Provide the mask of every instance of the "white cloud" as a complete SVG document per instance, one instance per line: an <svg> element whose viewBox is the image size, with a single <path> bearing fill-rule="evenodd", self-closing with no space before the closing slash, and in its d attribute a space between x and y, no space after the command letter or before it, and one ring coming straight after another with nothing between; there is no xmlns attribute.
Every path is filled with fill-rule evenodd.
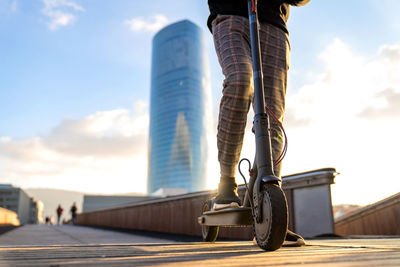
<svg viewBox="0 0 400 267"><path fill-rule="evenodd" d="M168 22L168 21L167 17L161 14L157 14L148 18L140 17L130 19L125 21L125 25L126 23L132 31L139 32L155 32L159 30L165 26Z"/></svg>
<svg viewBox="0 0 400 267"><path fill-rule="evenodd" d="M78 120L67 119L62 121L52 132L45 136L28 138L21 140L14 140L8 137L0 137L0 183L9 183L26 188L31 187L49 187L99 193L146 192L148 116L147 106L144 102L138 101L135 106L133 115L129 110L120 109L98 112Z"/></svg>
<svg viewBox="0 0 400 267"><path fill-rule="evenodd" d="M378 102L383 104L382 106L376 107L371 106L366 108L359 114L361 118L373 119L396 118L400 118L400 92L396 92L393 88L389 88L375 95Z"/></svg>
<svg viewBox="0 0 400 267"><path fill-rule="evenodd" d="M332 185L332 199L334 204L344 203L369 204L399 192L398 155L400 148L399 131L400 113L400 45L382 45L373 58L360 56L355 50L340 39L335 39L319 55L323 68L311 71L309 82L301 86L297 92L287 97L285 121L285 127L289 140L288 153L284 160L282 174L286 175L326 167L335 167L340 174L335 180L335 185ZM255 151L254 136L251 132L252 120L253 116L250 111L241 157L246 157L253 161ZM237 174L237 181L242 183L241 177Z"/></svg>
<svg viewBox="0 0 400 267"><path fill-rule="evenodd" d="M75 11L84 11L84 8L72 1L66 0L42 0L44 4L44 8L42 9L42 13L50 19L48 26L50 30L55 30L60 27L69 25L75 21L76 17L73 13Z"/></svg>
<svg viewBox="0 0 400 267"><path fill-rule="evenodd" d="M147 131L148 120L147 115L139 115L131 117L128 110L120 109L115 110L99 112L80 120L64 120L60 125L56 127L50 135L43 139L44 143L53 150L65 154L90 156L94 155L98 157L103 156L107 157L111 155L116 156L124 156L129 155L133 152L144 153L145 149L143 142L143 133Z"/></svg>
<svg viewBox="0 0 400 267"><path fill-rule="evenodd" d="M333 203L354 203L365 204L373 202L398 192L397 152L400 148L399 133L398 127L400 111L398 107L400 103L400 45L386 45L379 48L375 57L368 59L359 55L350 47L339 39L335 39L319 56L325 68L312 73L313 81L303 85L298 92L287 99L287 119L286 124L289 141L289 148L287 157L284 162L283 172L287 174L301 171L330 166L337 168L341 175L336 178L336 183L333 187Z"/></svg>

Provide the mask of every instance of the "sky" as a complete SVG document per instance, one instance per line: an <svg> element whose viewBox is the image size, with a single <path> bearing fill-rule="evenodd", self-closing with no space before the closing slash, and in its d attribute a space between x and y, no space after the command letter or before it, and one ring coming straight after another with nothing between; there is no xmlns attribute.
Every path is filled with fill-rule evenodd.
<svg viewBox="0 0 400 267"><path fill-rule="evenodd" d="M131 192L146 193L151 55L152 39L155 33L166 25L188 18L203 29L208 41L207 49L211 76L212 121L207 178L208 189L216 188L219 178L215 139L215 130L223 78L214 50L212 37L206 26L208 7L206 1L194 0L165 1L161 0L136 1L131 0L0 0L0 183L9 183L24 188L53 188L86 192L111 194ZM283 163L283 175L326 167L334 167L339 173L332 188L332 203L369 204L399 192L400 187L398 167L400 102L400 2L396 0L319 1L313 0L306 7L292 7L288 27L290 32L291 58L287 90L285 128L289 139L287 155ZM252 116L249 112L249 121L241 157L254 158L254 139L250 131Z"/></svg>

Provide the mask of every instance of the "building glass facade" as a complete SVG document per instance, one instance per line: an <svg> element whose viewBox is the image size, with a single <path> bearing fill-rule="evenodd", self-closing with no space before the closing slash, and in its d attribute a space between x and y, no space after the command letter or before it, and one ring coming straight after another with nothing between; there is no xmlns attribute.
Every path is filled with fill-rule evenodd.
<svg viewBox="0 0 400 267"><path fill-rule="evenodd" d="M39 223L43 222L43 210L44 206L41 201L36 201L28 195L25 191L20 188L15 187L10 184L0 184L0 207L13 211L18 214L18 219L21 224L32 223Z"/></svg>
<svg viewBox="0 0 400 267"><path fill-rule="evenodd" d="M206 167L207 151L206 128L206 97L208 88L208 63L206 53L206 40L203 32L199 27L188 20L184 20L170 25L158 32L153 39L152 54L151 87L150 120L148 193L152 193L162 188L185 188L189 192L204 190L206 182Z"/></svg>

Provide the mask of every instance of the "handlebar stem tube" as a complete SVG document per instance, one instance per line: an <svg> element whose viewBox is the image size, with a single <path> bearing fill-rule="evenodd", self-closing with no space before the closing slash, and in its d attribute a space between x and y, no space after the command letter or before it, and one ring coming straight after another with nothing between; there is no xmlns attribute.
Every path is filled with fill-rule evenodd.
<svg viewBox="0 0 400 267"><path fill-rule="evenodd" d="M257 15L256 0L248 0L249 23L250 33L253 71L254 87L254 103L255 115L253 125L255 133L256 145L256 164L258 171L257 179L260 178L264 178L274 176L273 165L270 131L270 124L268 115L266 112L265 105L262 67L261 60L261 53L259 37L259 28ZM276 179L272 179L274 183Z"/></svg>

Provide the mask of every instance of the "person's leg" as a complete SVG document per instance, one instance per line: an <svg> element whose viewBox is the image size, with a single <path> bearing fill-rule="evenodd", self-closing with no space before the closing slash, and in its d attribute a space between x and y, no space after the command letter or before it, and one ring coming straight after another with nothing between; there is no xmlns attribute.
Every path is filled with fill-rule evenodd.
<svg viewBox="0 0 400 267"><path fill-rule="evenodd" d="M280 29L269 24L262 23L260 26L260 38L262 58L263 76L265 99L266 103L281 123L283 122L285 107L285 97L287 85L287 74L289 67L289 60L290 46L287 34ZM271 129L271 139L273 158L276 159L280 156L283 146L283 134L277 122L270 115ZM300 246L305 245L304 239L299 235L288 230L283 246ZM281 164L277 164L274 168L275 175L279 177L281 172Z"/></svg>
<svg viewBox="0 0 400 267"><path fill-rule="evenodd" d="M225 77L223 84L222 98L220 104L217 139L218 153L218 158L220 165L221 178L219 186L219 196L227 196L226 200L217 197L217 202L228 202L237 198L235 178L235 174L241 151L248 112L252 97L252 83L253 85L251 55L249 40L249 34L248 21L245 17L221 15L216 18L213 22L213 34L215 47L219 62ZM232 195L232 189L236 195Z"/></svg>
<svg viewBox="0 0 400 267"><path fill-rule="evenodd" d="M277 27L266 23L260 23L260 41L263 73L264 91L266 104L272 111L282 124L283 121L285 108L285 97L287 85L287 74L289 67L289 57L290 47L287 34ZM283 135L278 122L270 115L271 139L273 159L276 160L280 155L284 144ZM281 171L281 164L277 164L274 168L275 175L280 177Z"/></svg>

